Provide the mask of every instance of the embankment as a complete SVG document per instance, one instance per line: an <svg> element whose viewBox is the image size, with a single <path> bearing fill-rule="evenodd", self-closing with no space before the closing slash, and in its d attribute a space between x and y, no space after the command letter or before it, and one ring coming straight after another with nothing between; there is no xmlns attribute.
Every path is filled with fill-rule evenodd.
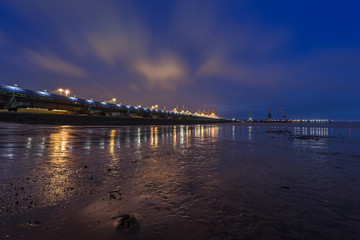
<svg viewBox="0 0 360 240"><path fill-rule="evenodd" d="M231 122L230 120L222 119L178 119L165 119L143 118L123 118L119 117L97 116L78 115L64 114L51 114L35 113L13 112L0 112L0 122L7 122L29 124L38 124L61 125L172 125L195 124L201 124L222 123Z"/></svg>

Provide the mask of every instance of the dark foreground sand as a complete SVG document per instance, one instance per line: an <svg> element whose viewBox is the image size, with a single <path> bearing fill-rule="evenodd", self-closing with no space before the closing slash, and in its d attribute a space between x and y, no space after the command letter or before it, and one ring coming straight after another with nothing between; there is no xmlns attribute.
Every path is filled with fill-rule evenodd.
<svg viewBox="0 0 360 240"><path fill-rule="evenodd" d="M0 239L360 239L360 130L357 124L296 125L292 124L230 124L175 126L82 127L27 125L0 123ZM136 220L136 229L116 230L120 215L133 215Z"/></svg>

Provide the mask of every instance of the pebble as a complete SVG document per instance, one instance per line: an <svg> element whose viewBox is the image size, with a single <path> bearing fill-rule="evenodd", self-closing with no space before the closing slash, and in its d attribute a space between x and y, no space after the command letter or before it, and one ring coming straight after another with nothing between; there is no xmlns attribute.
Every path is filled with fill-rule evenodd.
<svg viewBox="0 0 360 240"><path fill-rule="evenodd" d="M126 215L121 215L117 217L115 218L117 218L113 225L115 231L120 232L133 232L137 231L138 227L139 227L138 223L136 219L133 215L125 214Z"/></svg>
<svg viewBox="0 0 360 240"><path fill-rule="evenodd" d="M113 191L110 191L109 194L110 198L113 199L121 200L122 199L122 195L120 191L121 190L117 190Z"/></svg>

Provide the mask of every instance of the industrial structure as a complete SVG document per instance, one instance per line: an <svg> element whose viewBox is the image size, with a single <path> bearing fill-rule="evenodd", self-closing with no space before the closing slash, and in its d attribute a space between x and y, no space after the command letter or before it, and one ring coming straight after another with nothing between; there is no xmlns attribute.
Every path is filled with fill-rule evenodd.
<svg viewBox="0 0 360 240"><path fill-rule="evenodd" d="M284 111L282 107L280 108L281 120L283 121L287 121L287 115Z"/></svg>
<svg viewBox="0 0 360 240"><path fill-rule="evenodd" d="M252 115L252 108L249 108L249 118L246 120L238 120L241 122L250 122L267 123L274 122L278 123L280 122L289 123L293 122L292 123L296 122L297 123L331 123L334 121L327 119L288 119L287 116L286 112L284 110L282 106L280 109L280 118L273 118L272 115L271 109L270 107L268 111L267 118L265 119L254 119Z"/></svg>
<svg viewBox="0 0 360 240"><path fill-rule="evenodd" d="M250 107L249 112L249 117L247 121L252 122L253 120L252 115L252 111Z"/></svg>
<svg viewBox="0 0 360 240"><path fill-rule="evenodd" d="M267 117L267 121L272 121L273 119L272 120L271 108L269 108L269 111Z"/></svg>
<svg viewBox="0 0 360 240"><path fill-rule="evenodd" d="M163 110L158 110L158 104L149 108L138 106L136 107L128 105L115 104L116 99L112 99L111 102L102 102L77 98L74 96L68 96L69 91L61 89L60 94L55 94L44 91L34 91L20 88L17 86L0 85L0 109L4 109L10 112L16 112L20 109L44 109L53 111L55 113L69 113L79 115L99 115L111 117L128 118L170 119L203 120L219 120L215 113L215 104L213 111L193 114L185 110L184 104L182 107L181 112L178 111L178 106L172 111L167 111L165 106ZM62 94L63 90L65 94Z"/></svg>

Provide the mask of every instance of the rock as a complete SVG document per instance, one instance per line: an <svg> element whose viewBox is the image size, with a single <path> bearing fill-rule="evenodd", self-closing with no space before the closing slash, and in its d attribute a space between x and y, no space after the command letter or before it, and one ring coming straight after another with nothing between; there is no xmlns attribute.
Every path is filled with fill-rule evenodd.
<svg viewBox="0 0 360 240"><path fill-rule="evenodd" d="M120 191L121 190L117 190L113 191L109 191L109 195L111 199L115 199L120 200L122 199L122 195Z"/></svg>
<svg viewBox="0 0 360 240"><path fill-rule="evenodd" d="M40 221L36 220L34 221L29 221L28 224L30 226L36 226L40 224Z"/></svg>
<svg viewBox="0 0 360 240"><path fill-rule="evenodd" d="M132 215L124 214L126 215L121 215L117 217L113 225L115 231L120 232L136 232L139 227L138 223L135 217Z"/></svg>

